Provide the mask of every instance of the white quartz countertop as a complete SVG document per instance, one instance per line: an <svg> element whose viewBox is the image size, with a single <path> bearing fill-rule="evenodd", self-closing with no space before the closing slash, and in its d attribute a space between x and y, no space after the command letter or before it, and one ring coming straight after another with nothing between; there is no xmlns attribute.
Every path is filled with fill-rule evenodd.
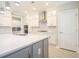
<svg viewBox="0 0 79 59"><path fill-rule="evenodd" d="M0 57L2 57L13 52L28 46L39 41L49 37L48 35L40 34L28 34L24 36L15 35L9 34L1 34L0 37Z"/></svg>

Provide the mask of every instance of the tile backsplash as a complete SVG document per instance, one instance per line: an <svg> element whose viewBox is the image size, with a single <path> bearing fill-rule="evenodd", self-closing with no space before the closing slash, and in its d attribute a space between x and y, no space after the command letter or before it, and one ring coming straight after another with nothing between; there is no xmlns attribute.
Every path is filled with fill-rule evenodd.
<svg viewBox="0 0 79 59"><path fill-rule="evenodd" d="M9 26L0 26L0 34L5 34L12 33L11 27Z"/></svg>

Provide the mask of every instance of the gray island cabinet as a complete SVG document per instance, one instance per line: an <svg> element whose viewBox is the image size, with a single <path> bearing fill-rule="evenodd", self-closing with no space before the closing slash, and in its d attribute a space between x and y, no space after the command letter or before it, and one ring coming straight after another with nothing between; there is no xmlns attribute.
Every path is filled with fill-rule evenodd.
<svg viewBox="0 0 79 59"><path fill-rule="evenodd" d="M5 56L2 57L5 58L47 58L48 56L48 38L46 38L44 39L30 45L23 48L19 50L9 54Z"/></svg>

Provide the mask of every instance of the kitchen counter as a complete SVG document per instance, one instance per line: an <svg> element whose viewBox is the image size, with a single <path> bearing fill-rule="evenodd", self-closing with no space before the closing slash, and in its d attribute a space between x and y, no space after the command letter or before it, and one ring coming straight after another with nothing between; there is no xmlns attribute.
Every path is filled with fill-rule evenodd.
<svg viewBox="0 0 79 59"><path fill-rule="evenodd" d="M46 35L42 34L28 34L24 36L15 35L9 34L1 34L0 37L0 57L2 57L13 52L23 48L37 42L49 37L49 36L45 34Z"/></svg>

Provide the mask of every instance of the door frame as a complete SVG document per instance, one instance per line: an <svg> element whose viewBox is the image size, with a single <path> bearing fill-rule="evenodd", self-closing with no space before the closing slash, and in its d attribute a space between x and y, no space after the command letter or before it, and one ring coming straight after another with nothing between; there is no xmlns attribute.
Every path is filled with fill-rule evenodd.
<svg viewBox="0 0 79 59"><path fill-rule="evenodd" d="M79 21L79 19L78 21L79 15L78 8L73 8L75 9L70 9L62 10L57 12L57 47L60 48L61 48L61 44L60 41L61 39L59 33L60 35L59 30L59 14L67 10L77 10L77 16L78 14L77 18L77 50L75 50L79 52L79 36L78 38L79 34L78 33L79 33L78 29L79 31L79 26L78 28L79 24L78 25Z"/></svg>

